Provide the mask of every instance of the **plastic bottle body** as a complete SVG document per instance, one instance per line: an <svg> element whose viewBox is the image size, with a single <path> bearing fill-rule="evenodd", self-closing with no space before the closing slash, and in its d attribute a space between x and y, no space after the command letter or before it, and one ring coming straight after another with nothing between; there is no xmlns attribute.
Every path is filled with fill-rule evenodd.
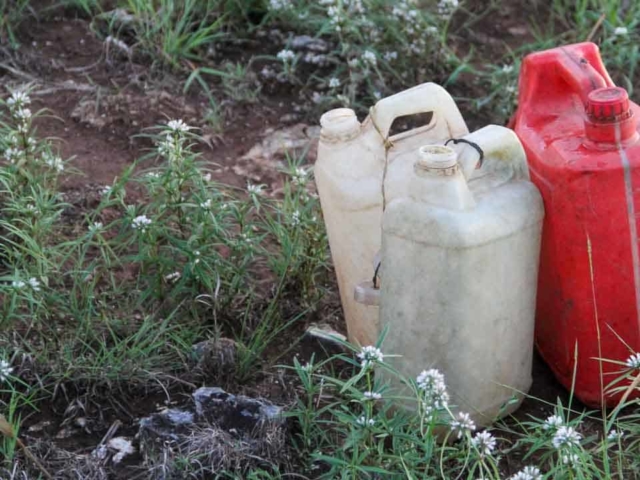
<svg viewBox="0 0 640 480"><path fill-rule="evenodd" d="M544 213L540 196L536 188L525 179L499 179L500 175L486 175L467 183L459 171L455 178L416 179L408 197L392 200L384 214L382 247L381 328L389 326L384 346L385 353L401 355L389 361L405 376L415 378L423 369L436 368L443 372L454 405L470 414L482 426L517 408L531 382L534 318L541 226ZM504 404L515 397L517 401L503 409Z"/></svg>

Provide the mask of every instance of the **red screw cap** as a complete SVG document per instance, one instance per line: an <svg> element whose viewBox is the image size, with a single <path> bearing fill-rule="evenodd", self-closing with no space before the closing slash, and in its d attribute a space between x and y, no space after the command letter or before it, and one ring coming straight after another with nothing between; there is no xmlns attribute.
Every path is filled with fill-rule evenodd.
<svg viewBox="0 0 640 480"><path fill-rule="evenodd" d="M624 88L618 87L597 88L589 93L586 108L587 115L592 122L601 123L607 123L619 121L626 119L631 115L628 93Z"/></svg>

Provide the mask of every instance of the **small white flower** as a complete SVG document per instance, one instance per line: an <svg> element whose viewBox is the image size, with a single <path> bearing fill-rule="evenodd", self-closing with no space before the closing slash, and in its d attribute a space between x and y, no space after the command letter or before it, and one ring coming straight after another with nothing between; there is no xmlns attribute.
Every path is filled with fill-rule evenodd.
<svg viewBox="0 0 640 480"><path fill-rule="evenodd" d="M513 71L514 67L513 65L507 65L507 64L502 66L502 72L506 74L510 73Z"/></svg>
<svg viewBox="0 0 640 480"><path fill-rule="evenodd" d="M361 361L361 366L364 368L369 366L373 362L382 362L384 357L384 356L380 349L374 346L366 346L361 348L361 352L356 355Z"/></svg>
<svg viewBox="0 0 640 480"><path fill-rule="evenodd" d="M323 97L319 92L315 91L314 91L311 99L314 104L318 104L322 103L323 99Z"/></svg>
<svg viewBox="0 0 640 480"><path fill-rule="evenodd" d="M0 360L0 382L4 382L8 380L10 375L13 371L13 369L10 365L10 363L3 359L4 360Z"/></svg>
<svg viewBox="0 0 640 480"><path fill-rule="evenodd" d="M250 195L260 195L262 194L264 189L264 185L247 184L247 191L248 191Z"/></svg>
<svg viewBox="0 0 640 480"><path fill-rule="evenodd" d="M560 449L564 447L578 446L582 437L573 427L569 426L560 426L557 430L552 440L552 443L555 449Z"/></svg>
<svg viewBox="0 0 640 480"><path fill-rule="evenodd" d="M152 223L151 219L150 219L145 215L142 215L135 217L132 222L132 228L133 228L142 232L145 232L147 227Z"/></svg>
<svg viewBox="0 0 640 480"><path fill-rule="evenodd" d="M291 174L295 184L300 185L305 185L308 179L309 173L305 168L301 167L296 167L294 171Z"/></svg>
<svg viewBox="0 0 640 480"><path fill-rule="evenodd" d="M203 181L208 182L210 182L212 177L210 173L206 173L208 174L203 174L202 179L203 177Z"/></svg>
<svg viewBox="0 0 640 480"><path fill-rule="evenodd" d="M367 391L363 392L364 401L379 400L383 397L382 396L379 392L370 391Z"/></svg>
<svg viewBox="0 0 640 480"><path fill-rule="evenodd" d="M440 0L437 6L439 15L443 17L448 17L452 15L454 11L458 8L459 4L459 0Z"/></svg>
<svg viewBox="0 0 640 480"><path fill-rule="evenodd" d="M417 387L422 391L423 396L422 400L426 413L430 414L436 411L444 408L448 405L449 397L444 379L444 375L436 369L429 369L421 372L416 378Z"/></svg>
<svg viewBox="0 0 640 480"><path fill-rule="evenodd" d="M207 199L206 201L201 203L200 206L203 209L208 210L210 209L212 205L212 201L211 199Z"/></svg>
<svg viewBox="0 0 640 480"><path fill-rule="evenodd" d="M626 36L628 33L628 28L626 27L616 27L614 31L614 35L617 36Z"/></svg>
<svg viewBox="0 0 640 480"><path fill-rule="evenodd" d="M144 175L148 178L152 179L156 179L161 177L161 173L159 172L149 172Z"/></svg>
<svg viewBox="0 0 640 480"><path fill-rule="evenodd" d="M181 276L181 273L177 271L175 272L174 272L165 276L165 280L172 282L174 282L178 280Z"/></svg>
<svg viewBox="0 0 640 480"><path fill-rule="evenodd" d="M377 64L377 58L374 52L367 50L362 55L362 59L364 62L374 66Z"/></svg>
<svg viewBox="0 0 640 480"><path fill-rule="evenodd" d="M32 114L31 110L27 108L20 108L16 110L15 114L14 114L16 118L24 122L25 121L29 120L31 118Z"/></svg>
<svg viewBox="0 0 640 480"><path fill-rule="evenodd" d="M457 432L457 438L461 438L466 432L471 432L476 430L476 426L468 413L459 412L455 420L451 421L450 425L452 431Z"/></svg>
<svg viewBox="0 0 640 480"><path fill-rule="evenodd" d="M35 277L31 277L27 282L31 288L35 291L40 291L40 283Z"/></svg>
<svg viewBox="0 0 640 480"><path fill-rule="evenodd" d="M294 59L295 58L295 54L292 50L286 49L284 49L277 53L277 58L284 62L286 62Z"/></svg>
<svg viewBox="0 0 640 480"><path fill-rule="evenodd" d="M437 35L439 31L437 27L435 26L428 26L425 30L427 34L428 35L432 36L436 36Z"/></svg>
<svg viewBox="0 0 640 480"><path fill-rule="evenodd" d="M366 417L364 416L360 416L356 421L357 424L361 426L372 426L375 424L375 420L373 419L366 419Z"/></svg>
<svg viewBox="0 0 640 480"><path fill-rule="evenodd" d="M270 9L274 11L290 9L292 6L290 0L270 0L269 3Z"/></svg>
<svg viewBox="0 0 640 480"><path fill-rule="evenodd" d="M100 222L94 222L93 224L89 226L89 231L91 232L95 232L100 230L103 228L103 224Z"/></svg>
<svg viewBox="0 0 640 480"><path fill-rule="evenodd" d="M516 91L516 87L512 85L509 85L505 87L505 91L509 94L514 94Z"/></svg>
<svg viewBox="0 0 640 480"><path fill-rule="evenodd" d="M478 433L472 438L471 443L479 452L482 457L491 455L495 448L497 442L493 435L486 431Z"/></svg>
<svg viewBox="0 0 640 480"><path fill-rule="evenodd" d="M14 163L16 159L20 156L21 152L19 149L10 147L5 150L4 155L5 159L11 162L12 163Z"/></svg>
<svg viewBox="0 0 640 480"><path fill-rule="evenodd" d="M187 132L193 128L189 126L180 119L176 120L172 120L167 123L167 127L174 132L180 132L182 133Z"/></svg>
<svg viewBox="0 0 640 480"><path fill-rule="evenodd" d="M56 156L48 153L42 156L45 164L61 173L64 169L64 165L62 159L58 156Z"/></svg>
<svg viewBox="0 0 640 480"><path fill-rule="evenodd" d="M348 61L348 65L351 69L355 69L359 65L359 61L358 58L353 58Z"/></svg>
<svg viewBox="0 0 640 480"><path fill-rule="evenodd" d="M640 369L640 353L635 353L629 357L626 361L626 366L633 369Z"/></svg>
<svg viewBox="0 0 640 480"><path fill-rule="evenodd" d="M332 77L329 81L328 85L329 85L330 88L338 88L341 84L340 80L338 78L334 77Z"/></svg>
<svg viewBox="0 0 640 480"><path fill-rule="evenodd" d="M296 226L300 224L300 212L297 210L293 212L291 221L292 225Z"/></svg>
<svg viewBox="0 0 640 480"><path fill-rule="evenodd" d="M619 440L620 439L624 436L624 431L620 430L613 429L608 433L607 438L607 440L614 442Z"/></svg>
<svg viewBox="0 0 640 480"><path fill-rule="evenodd" d="M391 51L384 53L383 58L388 62L395 60L398 58L398 53L395 51Z"/></svg>
<svg viewBox="0 0 640 480"><path fill-rule="evenodd" d="M560 416L556 415L552 415L547 418L544 422L542 426L543 430L554 430L554 431L563 425L564 423L563 419Z"/></svg>
<svg viewBox="0 0 640 480"><path fill-rule="evenodd" d="M113 187L111 186L105 186L100 190L100 194L103 196L108 196L111 192Z"/></svg>
<svg viewBox="0 0 640 480"><path fill-rule="evenodd" d="M21 289L25 287L26 285L26 283L24 281L20 280L19 280L12 281L12 285L11 283L12 288L17 289Z"/></svg>
<svg viewBox="0 0 640 480"><path fill-rule="evenodd" d="M308 362L303 366L301 368L302 370L308 372L312 371L314 365L309 362Z"/></svg>
<svg viewBox="0 0 640 480"><path fill-rule="evenodd" d="M527 466L523 469L508 479L510 480L542 480L542 476L540 471L538 468L531 466Z"/></svg>
<svg viewBox="0 0 640 480"><path fill-rule="evenodd" d="M575 454L566 454L562 456L562 460L563 464L568 465L577 465L580 461L580 459L578 455L574 453Z"/></svg>
<svg viewBox="0 0 640 480"><path fill-rule="evenodd" d="M29 105L31 102L30 97L25 92L21 91L16 91L11 94L9 99L7 100L7 104L11 107L15 106L20 107L25 105Z"/></svg>

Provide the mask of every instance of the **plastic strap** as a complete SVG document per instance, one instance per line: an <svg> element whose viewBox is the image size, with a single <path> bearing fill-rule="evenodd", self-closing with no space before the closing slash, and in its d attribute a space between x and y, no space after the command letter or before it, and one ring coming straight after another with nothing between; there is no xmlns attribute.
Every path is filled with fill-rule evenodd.
<svg viewBox="0 0 640 480"><path fill-rule="evenodd" d="M481 168L484 160L484 152L478 144L468 140L464 139L457 139L451 138L445 142L445 146L452 142L456 145L460 143L466 144L472 147L477 151L479 155L479 159L476 165L476 168Z"/></svg>

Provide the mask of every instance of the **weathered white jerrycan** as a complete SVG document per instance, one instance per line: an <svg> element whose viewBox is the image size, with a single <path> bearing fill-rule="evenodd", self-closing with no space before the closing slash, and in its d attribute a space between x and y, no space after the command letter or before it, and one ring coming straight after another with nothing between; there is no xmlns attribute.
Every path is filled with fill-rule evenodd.
<svg viewBox="0 0 640 480"><path fill-rule="evenodd" d="M530 181L523 148L513 132L503 127L490 126L474 133L478 144L493 144L480 170L469 170L469 180L465 178L455 150L444 146L424 146L415 152L413 178L407 185L407 196L391 200L383 215L380 305L380 324L388 331L383 347L385 352L401 355L389 361L404 376L415 378L423 369L436 368L444 374L453 405L470 414L479 425L486 425L516 409L530 387L533 349L534 317L541 229L544 211L540 193ZM460 154L468 156L473 149L465 144Z"/></svg>
<svg viewBox="0 0 640 480"><path fill-rule="evenodd" d="M396 160L426 143L442 142L450 138L458 138L468 133L467 127L453 99L442 87L432 83L426 83L378 101L361 125L353 110L344 108L332 110L323 115L320 120L322 128L314 172L338 282L349 338L353 342L363 345L374 344L378 336L378 308L356 303L353 295L355 284L365 278L374 278L374 257L379 251L381 243L381 220L385 197L391 197L406 189L409 177L393 176L394 182L383 189L383 178L387 172L395 171L399 164ZM389 137L390 128L395 119L403 116L432 112L432 118L428 125Z"/></svg>

